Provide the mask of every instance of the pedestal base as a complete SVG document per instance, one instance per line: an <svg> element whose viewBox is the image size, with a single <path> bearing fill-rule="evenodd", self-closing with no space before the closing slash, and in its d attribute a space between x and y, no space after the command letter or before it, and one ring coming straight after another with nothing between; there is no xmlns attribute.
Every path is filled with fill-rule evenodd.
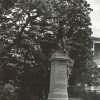
<svg viewBox="0 0 100 100"><path fill-rule="evenodd" d="M53 52L55 53L51 54L51 60L50 58L51 62L51 68L50 83L50 91L48 95L48 100L70 100L68 99L67 84L68 82L67 81L68 77L67 79L67 62L69 59L67 55L65 53L57 51L58 52Z"/></svg>
<svg viewBox="0 0 100 100"><path fill-rule="evenodd" d="M49 92L48 100L69 100L68 95L67 93L54 92L50 93Z"/></svg>

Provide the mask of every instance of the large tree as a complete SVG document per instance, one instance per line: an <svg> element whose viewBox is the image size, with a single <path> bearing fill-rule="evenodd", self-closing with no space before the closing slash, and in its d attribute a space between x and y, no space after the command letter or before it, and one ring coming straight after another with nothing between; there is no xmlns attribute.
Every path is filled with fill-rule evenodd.
<svg viewBox="0 0 100 100"><path fill-rule="evenodd" d="M22 100L24 95L24 100L28 98L23 94L26 93L33 94L41 96L43 91L45 91L48 89L49 81L49 77L50 65L49 63L50 53L55 50L62 50L68 53L70 58L74 59L74 66L70 68L69 83L70 84L72 85L78 82L87 83L91 83L92 81L90 77L94 73L93 56L92 49L91 51L92 45L92 40L91 36L92 32L90 27L89 27L91 24L89 15L91 10L92 10L86 0L14 0L16 1L10 0L2 0L1 2L0 9L2 9L0 13L0 38L1 48L0 59L2 75L2 80L6 83L10 82L10 80L13 80L14 84L18 85L20 88L20 96Z"/></svg>

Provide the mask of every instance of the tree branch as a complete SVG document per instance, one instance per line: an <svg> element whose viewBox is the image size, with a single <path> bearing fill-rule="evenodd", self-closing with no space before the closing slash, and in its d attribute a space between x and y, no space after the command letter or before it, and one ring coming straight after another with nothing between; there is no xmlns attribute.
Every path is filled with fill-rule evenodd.
<svg viewBox="0 0 100 100"><path fill-rule="evenodd" d="M12 41L14 42L8 45L8 46L4 48L4 52L8 51L12 48L10 47L14 47L17 43L18 45L22 39L23 31L24 33L25 29L33 18L34 20L38 17L41 16L37 14L36 16L28 16L28 19L27 17L26 22L21 29L21 31L16 35L16 39Z"/></svg>

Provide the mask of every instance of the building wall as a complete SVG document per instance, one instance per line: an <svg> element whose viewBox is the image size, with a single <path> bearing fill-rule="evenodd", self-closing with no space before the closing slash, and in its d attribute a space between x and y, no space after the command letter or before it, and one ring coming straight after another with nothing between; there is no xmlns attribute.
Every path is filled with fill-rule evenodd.
<svg viewBox="0 0 100 100"><path fill-rule="evenodd" d="M99 43L95 43L94 50L94 56L95 60L96 60L100 61L100 44Z"/></svg>
<svg viewBox="0 0 100 100"><path fill-rule="evenodd" d="M94 46L93 44L94 55L94 59L96 63L98 68L100 68L100 38L93 38Z"/></svg>

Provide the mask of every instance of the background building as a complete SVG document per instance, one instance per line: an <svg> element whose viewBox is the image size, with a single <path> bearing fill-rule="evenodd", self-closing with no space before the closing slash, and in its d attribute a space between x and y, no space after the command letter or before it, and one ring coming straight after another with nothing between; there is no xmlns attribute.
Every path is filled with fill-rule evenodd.
<svg viewBox="0 0 100 100"><path fill-rule="evenodd" d="M92 29L93 33L92 37L93 39L93 46L94 56L94 60L97 66L97 73L96 74L98 78L97 79L97 84L99 84L95 86L95 85L91 87L91 90L95 91L100 92L100 29L94 29L96 28ZM95 83L96 83L96 82L95 81Z"/></svg>

